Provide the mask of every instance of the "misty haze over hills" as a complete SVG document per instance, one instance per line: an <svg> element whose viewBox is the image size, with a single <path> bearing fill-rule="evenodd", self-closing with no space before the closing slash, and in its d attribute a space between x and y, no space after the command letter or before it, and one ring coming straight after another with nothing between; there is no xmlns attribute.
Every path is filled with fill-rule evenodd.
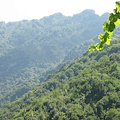
<svg viewBox="0 0 120 120"><path fill-rule="evenodd" d="M102 26L103 22L107 20L108 16L108 13L106 13L101 16L97 15L94 10L86 10L81 13L75 15L71 17L62 15L61 13L57 13L47 17L45 17L39 20L30 20L32 21L25 20L18 22L10 22L8 23L0 22L0 90L1 88L0 95L0 103L1 107L4 103L7 103L13 101L17 99L27 92L34 86L39 84L44 81L49 73L53 73L57 67L64 62L73 60L77 57L81 56L88 48L91 43L96 43L97 39L92 39L98 36L98 34L102 33ZM78 49L75 47L79 45ZM77 51L74 51L75 48Z"/></svg>

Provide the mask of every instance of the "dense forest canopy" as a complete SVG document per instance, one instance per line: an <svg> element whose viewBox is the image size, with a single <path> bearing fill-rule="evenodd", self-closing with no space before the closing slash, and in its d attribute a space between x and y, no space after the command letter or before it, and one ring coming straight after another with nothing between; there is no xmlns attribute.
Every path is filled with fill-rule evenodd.
<svg viewBox="0 0 120 120"><path fill-rule="evenodd" d="M31 120L29 119L37 120L53 120L51 119L58 120L96 120L120 120L120 38L116 38L118 39L111 42L111 47L105 46L103 50L94 52L87 52L81 57L75 60L70 64L63 64L60 69L53 74L49 75L45 82L35 87L21 98L14 102L10 104L4 106L0 111L0 120Z"/></svg>

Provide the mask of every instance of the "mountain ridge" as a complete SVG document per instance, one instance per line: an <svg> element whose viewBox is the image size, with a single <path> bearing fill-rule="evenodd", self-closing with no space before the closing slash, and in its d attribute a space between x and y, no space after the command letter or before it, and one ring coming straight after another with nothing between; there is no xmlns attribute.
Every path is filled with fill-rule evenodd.
<svg viewBox="0 0 120 120"><path fill-rule="evenodd" d="M51 16L38 20L33 20L29 21L25 20L19 22L9 23L6 24L3 22L0 23L0 79L1 82L0 87L1 88L0 95L0 106L1 106L6 103L11 102L19 97L24 94L28 90L29 90L35 85L39 84L44 81L44 80L50 71L55 71L56 67L60 64L62 64L62 62L65 56L69 53L72 48L90 39L91 39L101 32L102 32L102 27L103 21L107 20L107 15L103 18L97 15L92 13L92 15L90 18L90 14L86 16L86 15L82 18L77 17L77 20L74 16L72 17L66 17L60 14L58 14ZM17 91L22 91L24 92L19 93L19 95Z"/></svg>

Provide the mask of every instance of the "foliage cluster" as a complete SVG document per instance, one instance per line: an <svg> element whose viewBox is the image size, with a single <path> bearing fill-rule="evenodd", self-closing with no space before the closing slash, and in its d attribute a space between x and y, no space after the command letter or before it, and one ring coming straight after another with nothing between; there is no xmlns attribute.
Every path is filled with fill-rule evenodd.
<svg viewBox="0 0 120 120"><path fill-rule="evenodd" d="M105 44L110 45L111 38L114 30L115 30L116 26L119 26L120 22L120 2L116 2L116 6L114 7L116 7L113 11L113 13L109 14L108 22L104 22L103 27L103 29L105 33L104 34L100 34L98 37L98 38L101 42L96 44L95 47L92 43L91 46L89 47L89 51L97 49L97 50L101 50L102 49L104 44L107 43Z"/></svg>

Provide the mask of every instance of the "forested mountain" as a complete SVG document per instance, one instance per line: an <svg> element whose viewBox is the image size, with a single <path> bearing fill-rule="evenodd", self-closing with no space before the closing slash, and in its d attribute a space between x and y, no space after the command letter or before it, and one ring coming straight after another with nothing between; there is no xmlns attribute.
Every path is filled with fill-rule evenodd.
<svg viewBox="0 0 120 120"><path fill-rule="evenodd" d="M77 59L70 64L63 64L60 69L55 72L55 73L48 76L45 82L35 87L21 98L14 102L10 104L3 107L0 111L0 119L3 120L53 120L91 120L120 120L120 37L116 40L112 41L111 46L105 46L103 50L99 51L89 52L84 53L83 56Z"/></svg>
<svg viewBox="0 0 120 120"><path fill-rule="evenodd" d="M108 15L107 13L101 16L96 15L93 10L86 10L81 13L75 15L71 17L62 15L61 13L57 13L47 17L45 17L39 20L30 20L32 21L25 20L18 22L10 22L8 23L0 22L0 106L2 106L6 103L13 101L18 98L31 89L34 85L38 85L40 82L44 81L44 79L48 74L53 72L60 63L64 60L65 61L69 59L64 59L70 51L73 48L77 45L80 45L86 41L93 38L98 34L102 32L102 26L103 22L107 20ZM88 49L87 47L82 47L83 51L81 53Z"/></svg>
<svg viewBox="0 0 120 120"><path fill-rule="evenodd" d="M83 55L84 51L85 53L86 51L89 47L91 44L95 44L100 41L98 40L97 36L94 38L84 42L79 45L76 45L74 48L73 47L70 51L65 57L63 61L64 62L70 63L71 62L75 59L78 58Z"/></svg>

